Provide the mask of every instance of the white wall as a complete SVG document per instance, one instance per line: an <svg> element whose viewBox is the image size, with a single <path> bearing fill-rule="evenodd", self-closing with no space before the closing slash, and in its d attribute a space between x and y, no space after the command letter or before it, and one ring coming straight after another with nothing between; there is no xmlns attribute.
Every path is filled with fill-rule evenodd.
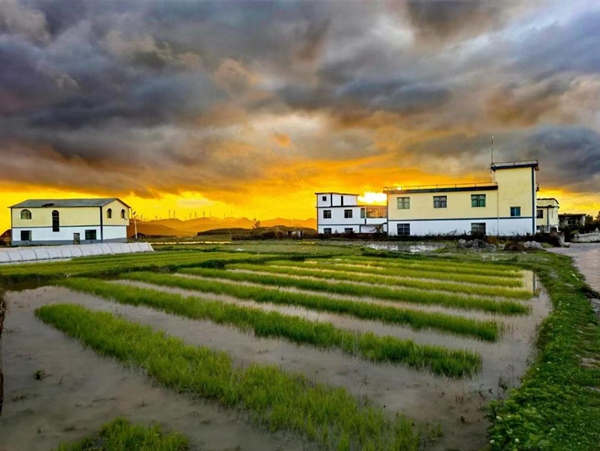
<svg viewBox="0 0 600 451"><path fill-rule="evenodd" d="M518 235L525 235L532 232L532 218L506 218L504 219L493 219L443 220L421 221L389 221L388 229L388 233L391 237L397 235L397 224L401 223L406 224L410 224L410 234L416 236L454 234L456 235L471 234L471 223L486 223L486 233L489 235L499 235L503 236Z"/></svg>
<svg viewBox="0 0 600 451"><path fill-rule="evenodd" d="M96 241L100 241L102 237L100 230L100 226L61 226L59 232L53 232L52 227L22 228L12 228L12 240L13 244L21 244L21 230L27 230L31 231L31 243L59 243L66 244L73 243L74 239L74 233L79 233L80 237L81 243L85 243L85 230L96 230ZM125 242L127 238L126 233L126 227L120 226L104 226L104 241L120 241Z"/></svg>

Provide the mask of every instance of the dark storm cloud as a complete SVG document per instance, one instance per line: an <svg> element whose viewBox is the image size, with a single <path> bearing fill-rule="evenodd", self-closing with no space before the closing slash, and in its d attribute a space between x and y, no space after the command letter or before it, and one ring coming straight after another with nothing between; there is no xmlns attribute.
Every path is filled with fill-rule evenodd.
<svg viewBox="0 0 600 451"><path fill-rule="evenodd" d="M258 2L158 0L135 1L7 0L0 3L0 140L2 156L11 154L11 165L0 168L0 177L30 183L61 183L74 189L79 184L101 190L132 190L146 195L163 190L173 192L181 188L218 191L219 184L234 189L265 176L271 168L304 160L343 161L387 154L401 162L406 157L427 165L434 159L463 158L465 171L484 163L491 133L498 137L498 151L516 157L536 154L565 166L564 176L557 170L551 173L559 183L575 184L575 176L564 155L575 152L591 180L600 170L589 158L598 154L595 107L589 100L599 93L600 12L594 11L573 18L560 16L560 4L475 1L333 2ZM293 118L282 125L256 126L288 115ZM525 15L537 5L540 21L530 25L527 20L537 20L537 14ZM37 169L27 172L28 162Z"/></svg>

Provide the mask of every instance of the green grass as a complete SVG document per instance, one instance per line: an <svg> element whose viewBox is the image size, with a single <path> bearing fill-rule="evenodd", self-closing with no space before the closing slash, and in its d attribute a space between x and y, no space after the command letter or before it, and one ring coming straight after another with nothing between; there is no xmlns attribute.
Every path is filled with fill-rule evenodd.
<svg viewBox="0 0 600 451"><path fill-rule="evenodd" d="M521 279L511 279L487 276L483 276L464 274L453 274L432 270L419 270L407 268L390 268L350 264L337 261L330 260L308 261L303 264L296 262L273 260L271 264L299 267L308 267L340 270L340 271L393 276L400 277L407 277L425 279L442 280L475 284L518 288L523 286Z"/></svg>
<svg viewBox="0 0 600 451"><path fill-rule="evenodd" d="M530 307L513 301L499 301L483 298L467 297L459 295L425 291L407 288L394 289L389 287L376 285L368 286L349 283L295 278L283 275L269 274L260 274L245 272L236 272L217 269L201 268L187 268L179 272L211 278L217 278L235 281L249 282L271 286L282 286L314 291L362 297L371 297L394 302L400 302L429 305L435 305L470 310L479 310L487 312L508 315L520 315L529 313Z"/></svg>
<svg viewBox="0 0 600 451"><path fill-rule="evenodd" d="M315 278L336 280L352 282L363 282L378 285L386 285L396 287L407 287L428 290L442 291L472 295L491 296L527 300L534 296L532 292L527 290L464 284L429 280L402 278L390 276L381 276L373 274L347 273L338 270L295 266L296 267L265 265L227 263L225 268L248 270L279 274L314 277Z"/></svg>
<svg viewBox="0 0 600 451"><path fill-rule="evenodd" d="M168 388L202 397L229 408L242 408L251 414L254 421L273 432L283 430L299 433L326 448L376 450L392 449L417 450L420 437L409 420L398 416L392 421L383 409L371 406L364 400L358 401L344 389L336 389L313 383L300 374L286 374L277 367L253 364L245 368L235 367L227 353L213 351L207 348L185 345L183 341L141 325L126 321L106 312L93 312L80 306L63 304L43 307L36 310L36 315L44 322L79 340L99 353L115 358L132 367L141 367L149 376Z"/></svg>
<svg viewBox="0 0 600 451"><path fill-rule="evenodd" d="M536 272L551 298L553 310L540 326L537 342L538 353L533 363L523 378L521 386L511 391L507 400L491 404L489 438L492 450L563 450L584 451L600 449L600 324L591 308L588 296L600 298L600 294L590 292L569 258L544 252L523 257L522 267ZM590 363L583 364L585 358Z"/></svg>
<svg viewBox="0 0 600 451"><path fill-rule="evenodd" d="M189 450L189 443L187 438L176 432L172 432L164 433L158 424L148 428L138 425L134 425L122 418L118 418L113 421L102 426L98 433L91 437L82 440L72 444L63 444L58 447L56 451L174 451L184 451Z"/></svg>
<svg viewBox="0 0 600 451"><path fill-rule="evenodd" d="M403 268L448 272L462 274L484 275L508 278L522 278L522 272L520 268L507 266L498 266L482 263L484 264L475 265L467 263L457 263L445 261L427 260L420 260L399 258L395 259L382 259L348 256L343 258L342 261L365 265L389 268Z"/></svg>
<svg viewBox="0 0 600 451"><path fill-rule="evenodd" d="M501 331L501 324L495 321L481 321L439 313L424 312L385 306L364 302L356 302L328 297L328 296L282 291L276 288L245 286L226 281L219 281L151 273L132 273L122 276L125 278L154 284L226 295L232 296L242 300L249 300L261 303L267 303L299 306L314 310L350 315L358 318L396 324L403 324L417 330L425 328L429 328L488 341L495 341L499 338Z"/></svg>
<svg viewBox="0 0 600 451"><path fill-rule="evenodd" d="M399 363L418 369L427 369L436 374L452 377L461 377L475 373L481 368L481 357L476 353L460 350L452 351L439 346L418 345L411 340L403 340L388 336L378 336L372 333L362 333L337 328L330 323L312 321L297 317L224 303L219 301L206 301L193 297L189 297L143 288L111 284L100 280L70 278L62 281L62 285L74 290L94 294L123 304L142 305L189 318L209 320L218 324L228 324L246 332L252 332L259 337L282 338L301 345L312 345L322 349L338 349L345 353L373 361Z"/></svg>
<svg viewBox="0 0 600 451"><path fill-rule="evenodd" d="M115 276L127 271L152 270L166 267L172 270L184 267L205 266L223 266L226 261L238 261L242 262L257 261L265 261L276 257L241 253L220 253L175 251L171 252L143 253L138 254L97 256L76 258L68 261L28 264L8 265L0 267L0 281L7 284L31 281L47 281L72 276Z"/></svg>

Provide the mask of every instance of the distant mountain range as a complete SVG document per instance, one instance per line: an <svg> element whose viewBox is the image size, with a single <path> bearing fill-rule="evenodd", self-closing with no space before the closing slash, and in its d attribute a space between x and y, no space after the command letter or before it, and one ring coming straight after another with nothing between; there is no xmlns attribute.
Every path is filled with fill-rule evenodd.
<svg viewBox="0 0 600 451"><path fill-rule="evenodd" d="M146 221L137 221L137 225L138 233L146 235L179 236L194 236L199 232L203 232L208 230L224 228L238 228L251 229L254 224L254 220L243 217L239 218L228 217L223 219L215 217L208 217L185 220L175 219L177 218ZM290 227L303 227L316 229L316 219L312 218L303 220L297 219L274 218L260 221L262 227L286 226ZM134 235L134 225L133 220L128 228L128 236Z"/></svg>

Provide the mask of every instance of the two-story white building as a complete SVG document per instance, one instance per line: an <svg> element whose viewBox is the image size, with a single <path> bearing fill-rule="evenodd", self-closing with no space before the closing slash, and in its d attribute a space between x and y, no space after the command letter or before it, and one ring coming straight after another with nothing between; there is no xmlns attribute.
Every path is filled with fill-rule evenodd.
<svg viewBox="0 0 600 451"><path fill-rule="evenodd" d="M537 201L536 222L537 232L544 233L548 233L552 231L558 231L559 227L559 202L554 198L538 198Z"/></svg>
<svg viewBox="0 0 600 451"><path fill-rule="evenodd" d="M10 207L11 213L12 245L47 244L76 244L110 242L127 242L127 228L130 216L130 207L118 198L100 198L98 199L30 199Z"/></svg>
<svg viewBox="0 0 600 451"><path fill-rule="evenodd" d="M359 203L359 194L326 192L327 193L316 193L317 205L316 204L317 216L317 233L322 234L365 233L386 232L386 207Z"/></svg>

